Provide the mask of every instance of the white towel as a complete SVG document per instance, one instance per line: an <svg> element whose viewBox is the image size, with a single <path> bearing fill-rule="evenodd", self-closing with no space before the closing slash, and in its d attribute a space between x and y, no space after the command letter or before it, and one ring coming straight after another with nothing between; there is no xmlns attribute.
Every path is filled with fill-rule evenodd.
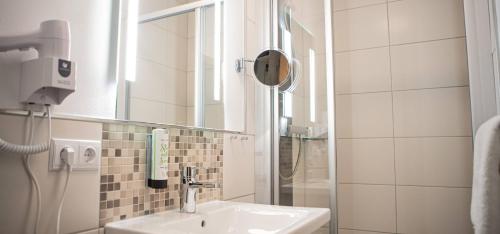
<svg viewBox="0 0 500 234"><path fill-rule="evenodd" d="M474 163L473 182L471 208L471 218L474 226L475 234L500 234L500 116L495 116L481 125L476 134L474 146Z"/></svg>

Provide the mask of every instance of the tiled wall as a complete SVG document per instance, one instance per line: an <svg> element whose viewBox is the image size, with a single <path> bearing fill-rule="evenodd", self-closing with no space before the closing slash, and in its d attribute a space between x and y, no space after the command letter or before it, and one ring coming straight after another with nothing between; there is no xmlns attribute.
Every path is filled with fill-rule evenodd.
<svg viewBox="0 0 500 234"><path fill-rule="evenodd" d="M130 119L137 121L186 125L193 125L192 103L189 103L193 92L189 92L194 84L191 76L194 69L193 41L194 14L183 14L138 25L137 73L136 81L130 83ZM167 1L140 1L139 12L143 14L176 6L187 2L183 0L169 0Z"/></svg>
<svg viewBox="0 0 500 234"><path fill-rule="evenodd" d="M188 166L194 166L200 169L197 180L217 183L220 187L212 189L199 189L197 196L198 202L222 199L223 171L223 133L207 131L168 128L170 140L169 158L168 187L164 189L153 189L146 186L146 154L145 143L146 135L151 133L152 128L136 125L104 124L102 135L102 152L100 194L100 209L99 222L100 226L110 222L167 210L179 208L180 200L179 196L180 182L180 174L183 167Z"/></svg>
<svg viewBox="0 0 500 234"><path fill-rule="evenodd" d="M336 83L337 150L339 181L338 191L339 221L340 233L364 233L375 232L424 234L429 233L472 233L469 215L472 169L472 155L471 120L465 40L463 0L363 0L357 1L335 0L334 25L335 29Z"/></svg>

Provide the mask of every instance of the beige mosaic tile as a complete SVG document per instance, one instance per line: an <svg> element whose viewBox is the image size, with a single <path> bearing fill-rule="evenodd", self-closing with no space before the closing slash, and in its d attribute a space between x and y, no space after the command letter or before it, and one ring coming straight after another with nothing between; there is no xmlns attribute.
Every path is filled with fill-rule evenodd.
<svg viewBox="0 0 500 234"><path fill-rule="evenodd" d="M153 189L146 186L146 136L151 133L152 128L137 125L115 124L104 124L102 136L103 141L102 148L100 192L100 208L99 223L101 227L110 222L154 213L174 209L179 209L180 203L179 193L181 169L186 166L194 166L199 168L197 180L213 182L219 184L218 188L200 189L196 196L199 203L222 198L223 164L223 133L209 131L168 128L170 140L168 186L164 189Z"/></svg>

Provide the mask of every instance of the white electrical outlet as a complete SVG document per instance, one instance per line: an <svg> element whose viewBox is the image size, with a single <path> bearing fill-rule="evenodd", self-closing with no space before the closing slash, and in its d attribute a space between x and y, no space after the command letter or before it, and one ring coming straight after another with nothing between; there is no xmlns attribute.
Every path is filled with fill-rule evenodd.
<svg viewBox="0 0 500 234"><path fill-rule="evenodd" d="M95 170L99 168L100 155L101 149L101 144L99 141L81 140L65 139L61 139L53 138L51 141L51 149L49 161L49 170L61 170L64 166L60 157L60 153L64 148L69 146L75 149L75 165L73 165L73 170Z"/></svg>

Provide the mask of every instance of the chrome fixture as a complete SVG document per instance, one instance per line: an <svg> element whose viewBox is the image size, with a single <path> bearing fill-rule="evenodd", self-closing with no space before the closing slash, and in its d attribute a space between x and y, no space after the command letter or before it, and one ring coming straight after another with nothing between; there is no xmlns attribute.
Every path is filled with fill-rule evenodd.
<svg viewBox="0 0 500 234"><path fill-rule="evenodd" d="M237 59L235 63L235 69L237 73L240 73L245 67L245 63L247 62L251 63L255 62L254 60L250 60L243 58L239 58L241 59Z"/></svg>
<svg viewBox="0 0 500 234"><path fill-rule="evenodd" d="M217 188L217 183L201 182L197 182L196 179L197 170L196 167L184 167L182 171L181 182L181 188L180 193L181 201L180 208L181 212L192 213L196 213L196 194L198 188Z"/></svg>

